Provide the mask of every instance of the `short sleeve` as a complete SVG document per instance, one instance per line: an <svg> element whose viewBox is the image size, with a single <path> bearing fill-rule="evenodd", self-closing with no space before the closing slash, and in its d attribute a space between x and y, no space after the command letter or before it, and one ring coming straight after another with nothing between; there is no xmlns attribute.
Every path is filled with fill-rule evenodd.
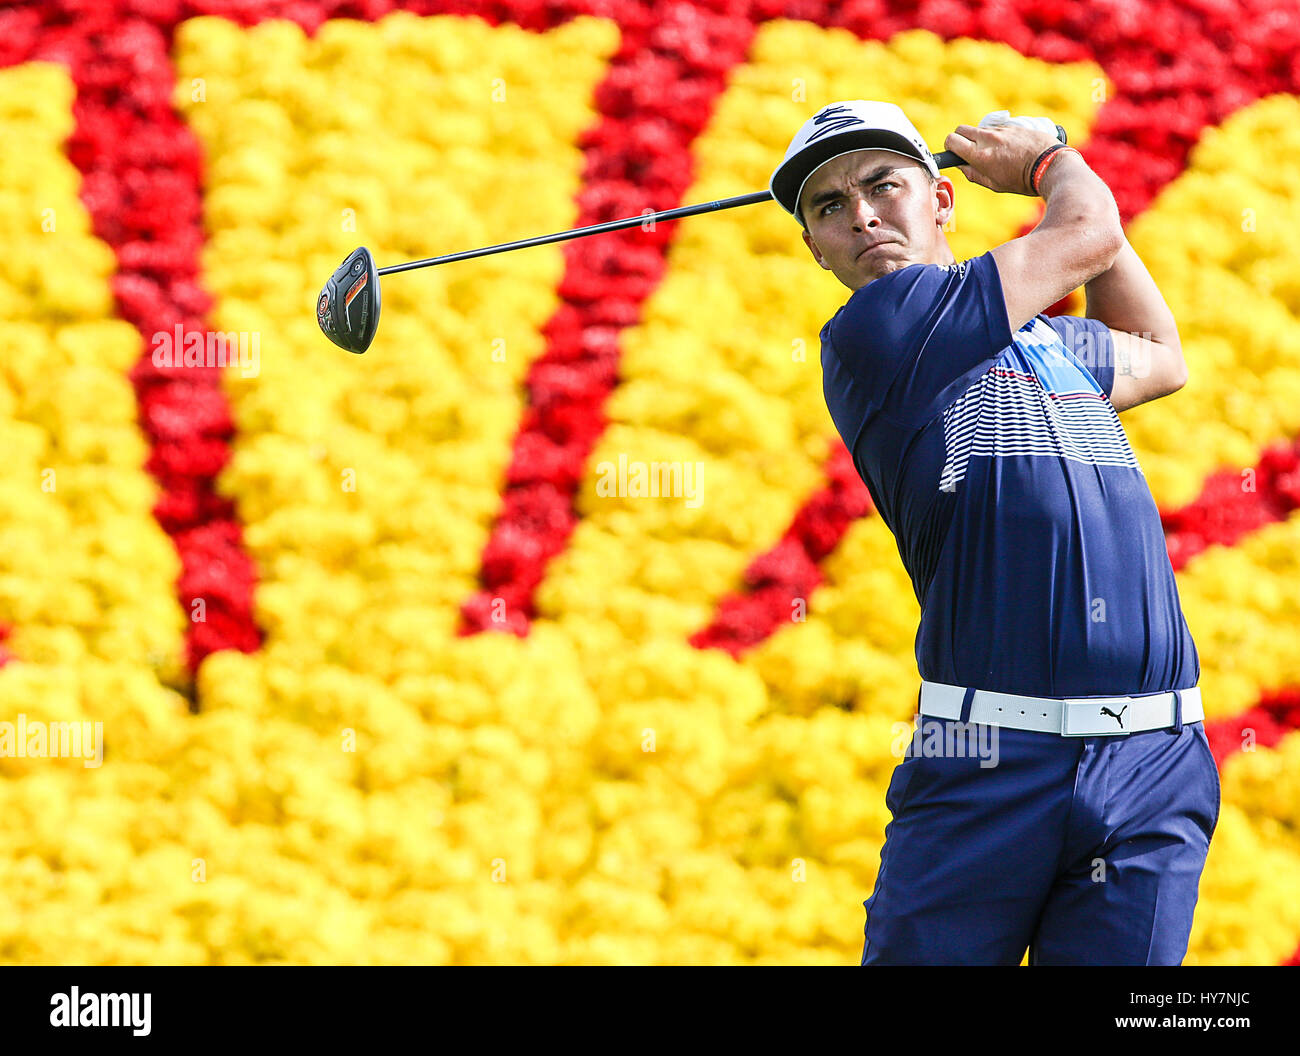
<svg viewBox="0 0 1300 1056"><path fill-rule="evenodd" d="M941 407L944 397L986 371L1012 341L1000 279L993 256L989 253L954 265L913 265L882 276L856 292L828 325L830 351L838 362L834 366L851 377L855 388L874 406L898 422L918 424Z"/></svg>
<svg viewBox="0 0 1300 1056"><path fill-rule="evenodd" d="M1066 348L1093 377L1101 389L1108 397L1112 395L1114 379L1114 360L1113 341L1109 328L1099 320L1084 317L1066 316L1044 317L1057 332Z"/></svg>

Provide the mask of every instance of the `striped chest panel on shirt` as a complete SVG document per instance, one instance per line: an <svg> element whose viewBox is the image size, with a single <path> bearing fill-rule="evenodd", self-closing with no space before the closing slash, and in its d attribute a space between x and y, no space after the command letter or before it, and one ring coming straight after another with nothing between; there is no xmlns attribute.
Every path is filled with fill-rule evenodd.
<svg viewBox="0 0 1300 1056"><path fill-rule="evenodd" d="M945 458L938 489L953 493L965 475L969 457L1049 456L1092 465L1112 465L1141 470L1114 409L1089 372L1066 347L1055 330L1038 317L1017 332L1000 360L943 411Z"/></svg>

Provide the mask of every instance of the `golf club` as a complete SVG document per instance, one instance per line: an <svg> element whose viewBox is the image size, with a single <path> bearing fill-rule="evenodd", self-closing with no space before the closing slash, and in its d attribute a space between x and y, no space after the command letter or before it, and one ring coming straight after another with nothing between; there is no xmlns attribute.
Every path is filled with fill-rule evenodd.
<svg viewBox="0 0 1300 1056"><path fill-rule="evenodd" d="M689 216L772 200L771 192L766 190L710 202L624 218L556 233L379 268L369 250L363 246L353 251L327 281L317 301L317 318L322 331L335 345L357 354L364 353L373 341L378 324L380 308L380 276L625 229L650 222L675 220ZM939 169L964 165L965 161L951 151L944 151L934 156ZM1067 141L1065 129L1057 124L1057 137L1062 144Z"/></svg>

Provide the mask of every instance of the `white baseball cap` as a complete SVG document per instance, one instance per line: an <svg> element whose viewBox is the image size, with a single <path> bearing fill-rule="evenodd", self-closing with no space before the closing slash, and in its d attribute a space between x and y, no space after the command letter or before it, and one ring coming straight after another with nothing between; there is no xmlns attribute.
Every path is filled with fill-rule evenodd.
<svg viewBox="0 0 1300 1056"><path fill-rule="evenodd" d="M903 155L921 161L934 177L940 176L937 163L919 132L897 105L878 101L851 100L828 104L804 124L791 142L782 162L772 174L770 188L773 197L784 209L803 224L798 205L804 186L813 173L825 163L845 154L862 149L880 149Z"/></svg>

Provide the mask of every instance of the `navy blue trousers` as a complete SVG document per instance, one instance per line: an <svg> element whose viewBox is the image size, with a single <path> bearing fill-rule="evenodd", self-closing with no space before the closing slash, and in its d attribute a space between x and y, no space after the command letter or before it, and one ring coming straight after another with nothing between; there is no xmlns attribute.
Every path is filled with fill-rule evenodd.
<svg viewBox="0 0 1300 1056"><path fill-rule="evenodd" d="M862 964L1019 965L1028 948L1030 965L1178 965L1185 956L1200 879L1220 810L1219 775L1201 723L1116 737L1077 738L971 724L972 743L996 743L996 766L976 754L927 755L923 741L942 721L924 717L893 775L885 799L891 814L874 891L864 904L867 912Z"/></svg>

